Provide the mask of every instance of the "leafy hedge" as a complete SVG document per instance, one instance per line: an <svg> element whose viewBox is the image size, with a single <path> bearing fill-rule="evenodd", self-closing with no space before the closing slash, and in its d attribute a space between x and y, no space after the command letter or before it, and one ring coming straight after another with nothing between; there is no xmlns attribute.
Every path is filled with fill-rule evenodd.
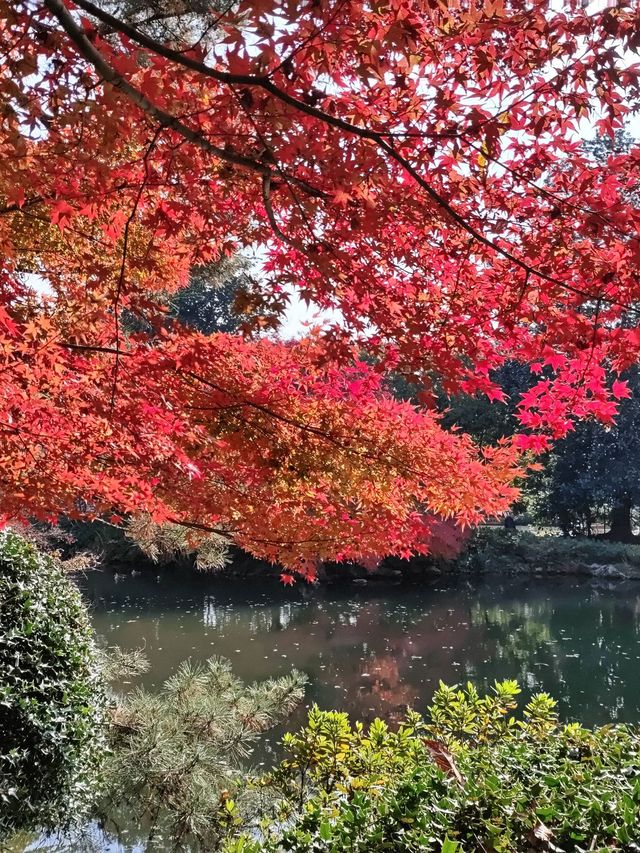
<svg viewBox="0 0 640 853"><path fill-rule="evenodd" d="M565 537L557 535L538 535L528 531L518 531L514 533L498 528L482 528L477 531L468 548L458 561L459 566L466 569L502 571L506 572L539 570L555 574L594 573L588 570L596 566L620 567L622 574L633 576L640 574L640 544L626 544L582 537Z"/></svg>
<svg viewBox="0 0 640 853"><path fill-rule="evenodd" d="M378 719L367 728L358 722L352 727L346 714L311 709L307 727L298 734L284 737L288 756L281 766L259 784L280 790L281 798L277 811L258 829L227 844L227 853L274 853L281 850L297 853L359 853L432 851L439 853L524 853L528 851L640 851L640 733L634 728L616 724L591 731L575 723L561 725L557 719L554 700L542 693L525 706L522 720L513 719L519 689L515 682L496 683L493 695L480 697L470 684L463 691L440 685L427 720L412 712L396 732Z"/></svg>
<svg viewBox="0 0 640 853"><path fill-rule="evenodd" d="M100 759L105 747L103 732L105 705L98 672L91 628L79 593L51 558L39 554L34 547L12 532L4 531L0 533L0 837L20 830L63 825L79 814L91 799Z"/></svg>

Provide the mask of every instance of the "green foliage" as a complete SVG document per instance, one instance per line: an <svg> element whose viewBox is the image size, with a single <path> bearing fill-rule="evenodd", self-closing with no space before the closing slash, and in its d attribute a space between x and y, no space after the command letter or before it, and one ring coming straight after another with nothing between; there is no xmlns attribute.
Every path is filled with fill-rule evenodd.
<svg viewBox="0 0 640 853"><path fill-rule="evenodd" d="M618 567L622 574L637 575L640 571L640 544L626 544L593 539L556 536L552 535L539 535L526 531L511 532L498 528L485 528L477 531L468 548L458 562L462 568L481 570L527 571L538 570L551 573L592 573L593 567L611 566Z"/></svg>
<svg viewBox="0 0 640 853"><path fill-rule="evenodd" d="M190 569L194 567L202 571L218 571L227 566L230 561L227 538L217 534L196 533L180 525L170 523L156 524L146 513L127 518L121 527L100 520L84 521L67 521L63 532L68 538L64 548L70 570L74 569L83 558L86 564L91 558L94 564L127 569L154 569L158 566L180 569Z"/></svg>
<svg viewBox="0 0 640 853"><path fill-rule="evenodd" d="M214 263L193 268L188 286L180 290L172 296L169 305L169 317L207 335L219 332L237 332L240 328L254 313L251 305L250 292L252 285L249 262L240 255Z"/></svg>
<svg viewBox="0 0 640 853"><path fill-rule="evenodd" d="M100 681L92 632L79 593L51 558L39 554L33 546L14 533L2 531L0 539L0 838L14 832L65 824L79 817L90 804L104 746L104 699Z"/></svg>
<svg viewBox="0 0 640 853"><path fill-rule="evenodd" d="M195 537L194 532L179 524L169 523L158 524L146 513L128 519L125 525L126 536L139 547L142 552L155 563L159 564L193 560L197 568L203 571L220 571L230 562L229 551L229 539L216 533L199 534Z"/></svg>
<svg viewBox="0 0 640 853"><path fill-rule="evenodd" d="M507 681L496 684L492 695L480 696L471 684L462 689L440 685L426 720L411 712L396 732L377 719L367 728L358 723L351 727L346 715L312 709L306 729L284 740L289 757L262 784L277 786L283 796L277 812L255 833L238 837L226 845L226 853L274 853L287 850L296 853L359 853L432 851L436 853L519 853L530 851L640 850L640 733L620 724L590 731L575 723L564 725L558 721L554 701L544 693L533 698L516 718L518 684Z"/></svg>
<svg viewBox="0 0 640 853"><path fill-rule="evenodd" d="M597 522L611 523L615 528L616 517L613 510L626 508L627 520L619 534L614 528L614 535L630 536L630 510L640 505L640 373L636 367L625 372L623 378L628 381L632 396L619 402L619 412L613 425L607 426L595 421L582 422L555 446L546 467L534 505L539 519L559 524L567 533L590 533Z"/></svg>
<svg viewBox="0 0 640 853"><path fill-rule="evenodd" d="M433 386L431 390L435 406L442 414L442 422L446 429L456 428L472 436L476 442L482 445L494 444L501 438L512 435L520 429L517 417L517 408L521 395L533 385L536 379L526 364L511 361L491 373L491 378L503 389L505 396L504 401L492 401L485 394L473 395L462 393L448 394L443 387L442 381L436 376L432 377ZM402 375L392 374L388 383L389 388L396 398L417 403L425 387L407 381Z"/></svg>
<svg viewBox="0 0 640 853"><path fill-rule="evenodd" d="M528 366L514 362L509 362L492 373L491 377L503 390L506 396L504 402L492 401L484 395L473 396L466 394L459 394L449 397L440 392L437 406L443 413L443 425L449 429L455 427L469 434L481 445L494 444L501 438L512 435L521 429L517 417L517 408L521 395L533 385L536 378L530 371Z"/></svg>
<svg viewBox="0 0 640 853"><path fill-rule="evenodd" d="M632 396L619 401L619 412L613 425L606 425L592 419L580 422L544 456L544 471L530 474L521 482L523 501L541 523L559 525L566 534L591 534L599 523L612 527L612 538L628 542L631 537L631 512L640 505L640 372L635 367L625 371L622 378L628 382ZM438 409L442 412L444 427L457 428L469 434L481 445L494 444L501 438L521 430L516 411L521 395L542 377L532 374L527 366L510 361L491 376L505 392L505 402L492 402L485 395L473 396L462 394L447 396L435 383ZM399 378L393 386L398 397L414 398L418 389L408 385ZM598 138L588 146L597 158L603 159L610 149L610 143ZM626 150L630 138L620 133L615 144L615 150Z"/></svg>
<svg viewBox="0 0 640 853"><path fill-rule="evenodd" d="M106 769L107 794L100 807L101 818L109 829L128 825L145 830L149 838L148 850L174 848L215 850L221 838L240 823L238 799L244 819L251 814L257 797L246 793L243 786L247 771L243 765L261 734L283 720L302 699L306 678L294 670L290 676L247 686L232 674L229 661L213 658L201 667L185 662L158 693L137 690L120 699L112 715L111 738L112 751ZM121 662L139 667L140 661L121 655Z"/></svg>
<svg viewBox="0 0 640 853"><path fill-rule="evenodd" d="M310 710L307 727L297 734L286 733L282 743L289 756L280 767L263 779L261 783L285 791L289 801L303 802L310 790L320 790L327 794L337 790L344 792L346 787L367 787L390 774L414 765L422 750L416 735L423 725L420 715L409 713L405 722L393 732L383 720L376 719L368 728L358 721L352 728L347 714L333 711L322 711L316 705Z"/></svg>
<svg viewBox="0 0 640 853"><path fill-rule="evenodd" d="M116 567L130 567L153 566L153 561L145 555L140 546L129 537L125 528L98 519L94 520L63 520L61 524L70 541L66 550L67 554L88 553L92 555L97 563L105 566Z"/></svg>

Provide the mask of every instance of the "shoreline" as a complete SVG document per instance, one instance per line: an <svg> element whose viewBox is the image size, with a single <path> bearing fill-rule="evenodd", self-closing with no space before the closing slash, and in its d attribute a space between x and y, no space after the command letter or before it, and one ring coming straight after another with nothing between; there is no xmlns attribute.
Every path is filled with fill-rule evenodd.
<svg viewBox="0 0 640 853"><path fill-rule="evenodd" d="M610 581L640 581L640 544L626 545L599 540L535 534L529 531L510 532L495 527L478 530L462 553L453 559L422 556L405 559L390 557L383 560L377 568L371 569L352 563L325 563L318 567L318 579L311 587L362 586L378 587L416 584L443 576L456 577L487 576L580 577ZM161 564L155 563L140 553L130 552L125 560L104 555L95 569L124 575L135 574L153 574L159 578L178 572L214 579L219 582L258 579L280 583L281 567L258 560L243 552L235 551L229 565L215 573L198 570L192 561L182 559Z"/></svg>

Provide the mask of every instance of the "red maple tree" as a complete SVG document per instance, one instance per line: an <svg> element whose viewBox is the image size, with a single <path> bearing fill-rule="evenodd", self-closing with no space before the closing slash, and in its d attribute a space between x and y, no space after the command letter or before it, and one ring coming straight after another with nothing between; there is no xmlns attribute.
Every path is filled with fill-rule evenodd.
<svg viewBox="0 0 640 853"><path fill-rule="evenodd" d="M7 516L149 512L154 518L222 532L254 553L310 574L317 558L357 559L427 550L436 515L469 524L508 508L521 450L542 449L580 417L613 418L626 385L606 378L639 358L640 336L634 318L640 293L640 211L633 201L640 165L640 147L597 164L581 145L585 119L600 133L612 134L640 104L640 67L632 62L640 43L640 9L635 1L596 11L578 0L475 0L243 0L203 13L83 0L0 0L0 239L4 251L0 279L1 426L0 457L2 508ZM323 308L337 309L342 321L293 344L264 336L203 336L181 327L163 328L160 296L185 286L190 267L257 245L264 246L261 300L279 306L290 289ZM447 388L502 397L490 373L508 358L529 362L542 376L521 403L522 436L497 448L478 450L466 436L443 431L434 412L395 401L385 389L384 373L393 369L426 386L435 372ZM150 332L130 332L123 327L123 311L143 317ZM34 274L47 283L47 297L32 286ZM182 25L161 29L173 15Z"/></svg>

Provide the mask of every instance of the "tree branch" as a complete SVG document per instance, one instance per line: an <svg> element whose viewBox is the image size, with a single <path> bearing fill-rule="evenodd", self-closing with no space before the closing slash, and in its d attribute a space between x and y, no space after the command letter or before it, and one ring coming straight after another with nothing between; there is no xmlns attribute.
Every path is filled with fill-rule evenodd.
<svg viewBox="0 0 640 853"><path fill-rule="evenodd" d="M385 138L385 134L355 125L339 117L333 116L290 94L273 83L269 76L241 75L219 70L166 46L99 8L89 0L73 0L77 6L153 52L184 67L225 84L255 86L261 88L295 109L328 125L376 143L383 152L401 166L439 207L477 242L485 246L526 272L577 295L593 299L592 295L527 263L483 234L466 220L416 169L405 157L398 153ZM86 44L82 46L83 54L102 75L101 66L106 66L111 77L120 80L120 85L109 79L124 92L131 90L135 95L137 103L150 114L162 116L166 126L171 127L182 133L184 128L189 134L188 138L205 150L206 140L174 118L155 107L140 93L113 71L77 26L59 0L45 0L46 5L56 15L76 44L78 39L69 33L69 25L75 29ZM272 171L259 162L234 154L232 160L224 150L211 145L212 153L222 152L230 161L263 174L271 175ZM66 24L62 20L60 8L68 20ZM87 47L91 52L90 56L86 53Z"/></svg>
<svg viewBox="0 0 640 853"><path fill-rule="evenodd" d="M95 47L67 9L60 0L44 0L45 5L56 18L83 58L92 65L102 78L119 90L164 128L175 131L202 150L220 159L261 174L267 174L271 171L268 166L256 160L229 149L216 146L199 133L186 125L178 118L156 106L141 92L121 76Z"/></svg>
<svg viewBox="0 0 640 853"><path fill-rule="evenodd" d="M271 175L264 175L262 183L262 194L264 207L271 227L278 238L288 245L304 254L306 249L298 242L292 239L282 231L277 222L273 209L270 196L271 190Z"/></svg>

